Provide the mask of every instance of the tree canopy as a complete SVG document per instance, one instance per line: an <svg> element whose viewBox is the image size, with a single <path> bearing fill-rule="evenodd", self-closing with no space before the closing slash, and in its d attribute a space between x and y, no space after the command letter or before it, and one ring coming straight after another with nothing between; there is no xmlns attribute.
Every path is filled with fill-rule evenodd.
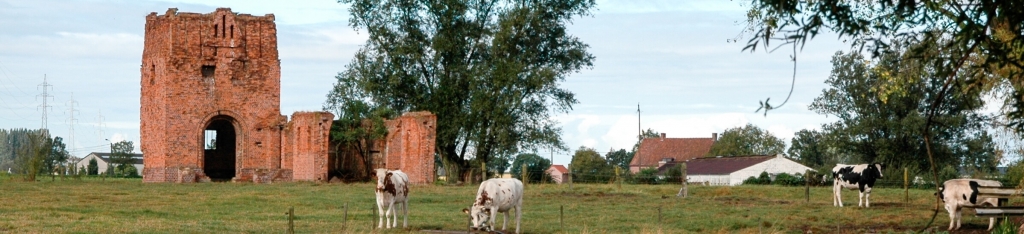
<svg viewBox="0 0 1024 234"><path fill-rule="evenodd" d="M787 153L791 157L802 164L812 168L819 168L836 162L829 159L831 158L828 151L829 147L825 134L821 131L804 129L795 133Z"/></svg>
<svg viewBox="0 0 1024 234"><path fill-rule="evenodd" d="M568 112L577 101L571 91L559 87L559 83L571 74L592 66L594 58L587 50L588 45L567 32L566 25L575 17L589 15L596 3L592 0L569 1L447 0L439 1L348 0L340 0L351 5L350 25L358 30L365 30L369 37L354 58L338 76L334 89L328 94L328 102L334 99L360 100L373 106L382 106L398 112L427 110L437 115L436 151L445 164L458 167L445 169L452 174L467 173L474 160L486 163L498 156L545 147L566 149L560 137L561 130L550 116L552 112Z"/></svg>
<svg viewBox="0 0 1024 234"><path fill-rule="evenodd" d="M614 176L614 171L613 166L608 163L596 150L583 146L581 146L575 153L572 158L570 168L573 181L580 182L600 182L602 183L610 181Z"/></svg>
<svg viewBox="0 0 1024 234"><path fill-rule="evenodd" d="M884 54L875 60L867 60L857 52L836 54L833 58L832 75L825 81L828 86L809 108L818 113L836 117L840 120L822 127L837 142L833 145L838 148L837 154L853 156L840 163L859 163L880 162L895 168L906 166L919 172L930 167L927 154L922 133L935 90L942 88L943 83L930 79L934 74L929 65L918 60L906 59L902 56L913 56L903 51L913 50L915 45L900 45L897 52ZM953 94L934 112L942 114L931 119L936 124L932 128L932 150L936 164L960 165L959 158L964 155L960 149L965 147L964 142L972 141L971 137L984 131L982 127L983 116L977 113L983 103L979 94L958 92ZM905 81L878 85L892 79ZM882 89L899 90L895 92L886 92Z"/></svg>
<svg viewBox="0 0 1024 234"><path fill-rule="evenodd" d="M121 141L112 144L111 149L111 155L110 157L111 163L114 167L113 173L117 176L130 177L137 176L137 172L133 165L133 159L132 157L134 149L134 144L130 141Z"/></svg>
<svg viewBox="0 0 1024 234"><path fill-rule="evenodd" d="M533 182L540 182L545 176L546 170L551 167L552 163L551 161L536 154L530 153L524 153L516 156L513 163L512 163L510 172L513 177L524 181ZM527 179L522 178L523 166L526 165Z"/></svg>
<svg viewBox="0 0 1024 234"><path fill-rule="evenodd" d="M737 127L726 129L712 146L707 156L732 156L755 155L771 155L780 154L784 152L786 146L783 140L771 134L771 133L752 124L748 124L742 127Z"/></svg>

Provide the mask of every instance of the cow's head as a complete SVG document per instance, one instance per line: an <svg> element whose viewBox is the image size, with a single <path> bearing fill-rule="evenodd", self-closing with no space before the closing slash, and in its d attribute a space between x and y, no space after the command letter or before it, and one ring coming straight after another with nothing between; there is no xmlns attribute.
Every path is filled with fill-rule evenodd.
<svg viewBox="0 0 1024 234"><path fill-rule="evenodd" d="M870 163L872 164L868 164L868 170L866 170L871 172L869 173L875 173L878 179L883 177L882 171L883 169L883 164L879 163Z"/></svg>
<svg viewBox="0 0 1024 234"><path fill-rule="evenodd" d="M379 168L375 169L375 175L377 178L377 187L378 189L383 188L385 184L385 180L388 179L388 170L383 168Z"/></svg>
<svg viewBox="0 0 1024 234"><path fill-rule="evenodd" d="M490 210L483 206L476 204L467 209L463 209L463 212L469 214L471 219L472 227L479 230L486 228L487 232L491 230L491 227L488 226L488 222L491 216Z"/></svg>

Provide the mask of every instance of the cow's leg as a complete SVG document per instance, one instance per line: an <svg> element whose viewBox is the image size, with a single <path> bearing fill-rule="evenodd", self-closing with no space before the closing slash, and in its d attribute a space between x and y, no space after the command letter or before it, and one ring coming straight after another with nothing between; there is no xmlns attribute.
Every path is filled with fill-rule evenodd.
<svg viewBox="0 0 1024 234"><path fill-rule="evenodd" d="M870 207L870 197L871 193L870 192L866 192L868 193L865 193L864 197L865 203L865 207Z"/></svg>
<svg viewBox="0 0 1024 234"><path fill-rule="evenodd" d="M863 192L859 192L858 195L859 200L858 201L858 207L862 207L863 205L863 200L864 194Z"/></svg>
<svg viewBox="0 0 1024 234"><path fill-rule="evenodd" d="M990 231L992 230L995 224L996 220L994 217L992 218L990 218L990 222L989 226L987 230Z"/></svg>
<svg viewBox="0 0 1024 234"><path fill-rule="evenodd" d="M378 195L378 200L377 204L378 212L378 225L377 227L378 229L383 227L385 219L384 221L384 215L385 215L383 207L383 201L380 195Z"/></svg>
<svg viewBox="0 0 1024 234"><path fill-rule="evenodd" d="M955 211L953 210L947 205L946 207L949 214L950 221L948 230L952 231L955 227L956 217L957 219Z"/></svg>
<svg viewBox="0 0 1024 234"><path fill-rule="evenodd" d="M495 227L497 216L499 215L498 210L498 206L496 205L494 205L491 209L490 215L489 219L490 225L489 224L490 231L493 231Z"/></svg>
<svg viewBox="0 0 1024 234"><path fill-rule="evenodd" d="M843 207L843 205L841 199L841 188L839 185L835 185L833 191L834 202L834 206Z"/></svg>
<svg viewBox="0 0 1024 234"><path fill-rule="evenodd" d="M509 216L510 210L503 212L503 218L504 216L503 222L502 231L507 230L507 224Z"/></svg>
<svg viewBox="0 0 1024 234"><path fill-rule="evenodd" d="M394 212L394 201L392 200L389 204L388 208L386 209L386 213L385 217L386 221L386 225L385 223L386 228L391 228L395 226L396 220Z"/></svg>
<svg viewBox="0 0 1024 234"><path fill-rule="evenodd" d="M403 211L404 215L403 228L407 228L408 216L408 200L407 200L402 203Z"/></svg>
<svg viewBox="0 0 1024 234"><path fill-rule="evenodd" d="M954 230L959 230L959 229L961 226L962 212L961 214L962 209L958 206L955 210L956 222L956 226L955 224Z"/></svg>
<svg viewBox="0 0 1024 234"><path fill-rule="evenodd" d="M521 210L522 204L515 206L516 214L516 232L514 232L518 234L520 229L521 217Z"/></svg>

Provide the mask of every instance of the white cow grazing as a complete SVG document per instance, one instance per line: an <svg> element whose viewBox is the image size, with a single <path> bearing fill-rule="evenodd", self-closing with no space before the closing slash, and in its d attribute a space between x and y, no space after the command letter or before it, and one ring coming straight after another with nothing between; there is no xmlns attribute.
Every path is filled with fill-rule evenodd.
<svg viewBox="0 0 1024 234"><path fill-rule="evenodd" d="M877 179L882 178L882 164L876 163L864 164L852 165L838 164L833 169L834 186L833 190L834 192L833 196L834 206L842 207L841 194L842 188L853 189L859 189L859 199L858 206L870 207L870 194L874 184Z"/></svg>
<svg viewBox="0 0 1024 234"><path fill-rule="evenodd" d="M378 229L382 227L388 228L397 227L397 210L393 207L397 204L401 204L404 215L403 228L407 227L408 217L408 176L400 170L391 171L381 168L376 169L377 180L377 184L375 192L379 215Z"/></svg>
<svg viewBox="0 0 1024 234"><path fill-rule="evenodd" d="M477 193L475 202L470 209L464 209L463 212L469 213L472 219L473 227L479 229L485 226L487 231L493 231L495 221L492 217L499 213L504 213L504 222L501 230L506 229L510 210L515 208L516 233L519 233L522 210L523 189L523 185L521 181L517 179L490 179L481 183Z"/></svg>
<svg viewBox="0 0 1024 234"><path fill-rule="evenodd" d="M978 186L987 186L998 187L1002 186L1000 182L988 180L968 179L954 179L944 182L943 187L940 188L938 196L941 198L945 205L945 209L949 212L950 220L950 225L948 230L956 230L960 228L961 214L961 208L965 206L980 206L986 204L994 207L998 205L998 198L978 198ZM988 230L992 230L995 223L995 218L990 218L990 222Z"/></svg>

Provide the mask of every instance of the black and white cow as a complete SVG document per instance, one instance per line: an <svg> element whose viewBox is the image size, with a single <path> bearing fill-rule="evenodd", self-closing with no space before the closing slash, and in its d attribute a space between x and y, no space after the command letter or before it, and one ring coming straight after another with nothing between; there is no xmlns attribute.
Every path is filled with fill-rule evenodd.
<svg viewBox="0 0 1024 234"><path fill-rule="evenodd" d="M486 228L487 231L492 231L498 213L504 213L504 220L502 230L504 230L508 222L509 214L512 209L515 209L516 233L519 233L522 211L523 189L523 185L521 181L517 179L490 179L481 183L475 201L469 209L463 209L463 212L470 214L474 228L481 229Z"/></svg>
<svg viewBox="0 0 1024 234"><path fill-rule="evenodd" d="M862 164L852 165L838 164L833 168L834 188L834 192L833 196L834 206L842 207L841 194L842 188L853 189L859 189L859 201L858 206L870 207L870 203L869 199L871 191L877 179L882 178L882 164L876 163L870 164Z"/></svg>
<svg viewBox="0 0 1024 234"><path fill-rule="evenodd" d="M378 181L375 192L379 215L380 222L378 224L378 228L390 228L397 227L397 222L398 210L394 206L401 205L404 216L403 227L407 227L408 217L408 184L409 180L408 175L399 170L388 170L381 168L375 169Z"/></svg>
<svg viewBox="0 0 1024 234"><path fill-rule="evenodd" d="M938 196L942 199L949 214L950 218L950 225L948 230L956 230L960 228L961 212L961 208L965 206L977 206L988 205L993 207L998 206L998 198L978 198L978 187L983 186L999 187L1003 185L997 181L972 179L953 179L945 182L940 188ZM995 218L990 218L988 231L993 229L995 222Z"/></svg>

